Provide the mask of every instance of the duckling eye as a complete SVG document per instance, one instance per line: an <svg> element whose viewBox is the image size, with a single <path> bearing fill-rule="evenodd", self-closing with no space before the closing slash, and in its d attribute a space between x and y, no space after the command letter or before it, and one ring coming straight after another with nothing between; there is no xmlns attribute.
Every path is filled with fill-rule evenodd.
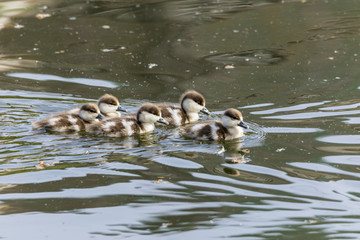
<svg viewBox="0 0 360 240"><path fill-rule="evenodd" d="M91 111L89 112L96 113L96 111L92 109L88 111Z"/></svg>
<svg viewBox="0 0 360 240"><path fill-rule="evenodd" d="M199 99L195 99L197 100L194 100L194 102L200 105L202 105L200 100Z"/></svg>

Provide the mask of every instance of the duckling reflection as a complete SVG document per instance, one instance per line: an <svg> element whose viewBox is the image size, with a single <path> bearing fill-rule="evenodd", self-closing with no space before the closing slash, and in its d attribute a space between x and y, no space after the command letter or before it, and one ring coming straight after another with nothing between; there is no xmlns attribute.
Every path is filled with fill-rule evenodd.
<svg viewBox="0 0 360 240"><path fill-rule="evenodd" d="M184 93L181 97L180 102L180 106L169 104L159 104L158 107L160 108L162 116L171 125L179 126L182 125L195 122L199 120L199 112L206 113L204 114L210 115L209 110L205 106L205 99L202 94L198 93L199 92L193 90L189 90Z"/></svg>
<svg viewBox="0 0 360 240"><path fill-rule="evenodd" d="M142 149L147 147L151 147L158 146L159 139L158 138L157 134L154 134L150 133L148 134L139 134L131 136L126 136L118 138L110 138L106 139L106 144L111 144L117 148L115 149ZM99 138L104 139L101 135Z"/></svg>
<svg viewBox="0 0 360 240"><path fill-rule="evenodd" d="M82 131L86 129L86 126L98 121L98 119L102 119L103 117L97 105L92 103L88 103L81 106L79 111L77 114L68 112L60 113L55 114L49 117L32 123L33 127L36 129L47 129L55 131L63 132L70 131Z"/></svg>
<svg viewBox="0 0 360 240"><path fill-rule="evenodd" d="M107 118L116 117L121 117L121 113L119 112L127 112L127 110L121 106L118 99L114 96L109 94L106 94L99 98L99 99L97 104L99 108L102 115ZM65 112L70 113L77 114L80 110L80 106L74 108L67 111Z"/></svg>
<svg viewBox="0 0 360 240"><path fill-rule="evenodd" d="M218 155L222 155L224 159L225 162L235 164L242 163L246 163L250 161L250 159L245 156L246 154L250 153L250 149L242 149L242 142L237 139L235 140L227 141L223 144L222 148L218 153Z"/></svg>

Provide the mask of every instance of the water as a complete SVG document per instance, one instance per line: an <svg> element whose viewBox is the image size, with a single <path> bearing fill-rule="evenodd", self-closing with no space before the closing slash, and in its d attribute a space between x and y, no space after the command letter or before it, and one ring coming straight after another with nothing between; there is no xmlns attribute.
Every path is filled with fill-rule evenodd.
<svg viewBox="0 0 360 240"><path fill-rule="evenodd" d="M358 75L360 3L356 0L282 1L153 1L149 2L111 1L1 1L0 36L0 143L0 239L65 239L224 239L319 239L359 239L359 228L360 124L360 108ZM215 143L185 139L179 135L177 128L160 126L151 134L126 138L107 138L83 134L50 133L32 130L31 122L85 102L94 102L105 93L115 94L132 114L142 102L176 102L186 89L196 89L205 95L208 109L214 112L214 118L219 118L224 109L231 107L238 108L251 128L242 140L223 143Z"/></svg>

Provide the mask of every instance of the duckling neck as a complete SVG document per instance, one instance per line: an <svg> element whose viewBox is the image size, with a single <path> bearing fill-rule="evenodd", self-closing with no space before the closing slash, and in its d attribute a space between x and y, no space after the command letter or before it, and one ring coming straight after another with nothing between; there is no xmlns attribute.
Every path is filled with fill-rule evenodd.
<svg viewBox="0 0 360 240"><path fill-rule="evenodd" d="M150 132L152 132L155 128L155 127L154 123L141 123L140 125L143 133Z"/></svg>
<svg viewBox="0 0 360 240"><path fill-rule="evenodd" d="M199 116L197 112L187 112L186 114L188 119L187 119L191 124L191 122L195 122L199 120Z"/></svg>
<svg viewBox="0 0 360 240"><path fill-rule="evenodd" d="M109 113L102 113L106 118L119 117L121 117L121 113L119 112L111 112Z"/></svg>
<svg viewBox="0 0 360 240"><path fill-rule="evenodd" d="M93 121L90 121L86 119L85 120L83 116L79 114L80 115L72 114L73 117L75 117L81 121L79 122L82 122L84 124L89 124L93 123L98 122L98 119L94 119Z"/></svg>
<svg viewBox="0 0 360 240"><path fill-rule="evenodd" d="M226 136L226 140L228 140L242 137L243 136L243 132L242 128L238 126L234 126L234 127L227 128L229 134Z"/></svg>

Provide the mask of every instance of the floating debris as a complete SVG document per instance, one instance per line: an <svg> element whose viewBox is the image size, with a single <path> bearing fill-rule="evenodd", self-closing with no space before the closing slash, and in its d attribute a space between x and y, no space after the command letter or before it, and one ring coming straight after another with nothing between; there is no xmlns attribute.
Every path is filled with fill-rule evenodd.
<svg viewBox="0 0 360 240"><path fill-rule="evenodd" d="M45 169L45 167L49 167L54 166L60 164L60 162L45 163L44 161L41 161L40 164L36 165L35 166L36 169Z"/></svg>
<svg viewBox="0 0 360 240"><path fill-rule="evenodd" d="M103 25L102 28L105 29L110 29L110 26L108 25Z"/></svg>
<svg viewBox="0 0 360 240"><path fill-rule="evenodd" d="M224 69L233 69L236 68L232 65L226 65L225 64Z"/></svg>
<svg viewBox="0 0 360 240"><path fill-rule="evenodd" d="M40 164L36 165L35 166L36 169L44 169L45 167L45 162L43 161L41 161Z"/></svg>
<svg viewBox="0 0 360 240"><path fill-rule="evenodd" d="M250 150L249 149L242 149L238 152L245 153L243 154L248 153L246 154L250 153Z"/></svg>
<svg viewBox="0 0 360 240"><path fill-rule="evenodd" d="M45 18L51 17L51 14L45 13L39 13L35 15L36 18L40 20L44 19Z"/></svg>
<svg viewBox="0 0 360 240"><path fill-rule="evenodd" d="M24 25L21 25L16 23L14 26L15 29L20 29L24 28Z"/></svg>
<svg viewBox="0 0 360 240"><path fill-rule="evenodd" d="M275 151L277 152L281 152L287 150L284 148L280 148Z"/></svg>
<svg viewBox="0 0 360 240"><path fill-rule="evenodd" d="M56 51L53 53L57 54L61 54L65 53L65 50L59 50L61 51Z"/></svg>
<svg viewBox="0 0 360 240"><path fill-rule="evenodd" d="M166 177L158 177L158 179L153 182L158 184L162 183L167 183L169 182L163 179Z"/></svg>
<svg viewBox="0 0 360 240"><path fill-rule="evenodd" d="M166 228L174 224L172 223L162 223L161 227L159 228Z"/></svg>
<svg viewBox="0 0 360 240"><path fill-rule="evenodd" d="M243 158L245 157L240 156L242 157L233 156L235 157L229 157L225 158L225 161L226 163L235 164L245 163L249 161L250 160Z"/></svg>
<svg viewBox="0 0 360 240"><path fill-rule="evenodd" d="M113 49L101 49L101 51L106 53L107 52L111 52L115 50Z"/></svg>
<svg viewBox="0 0 360 240"><path fill-rule="evenodd" d="M225 149L223 145L222 148L222 149L216 153L219 155L225 152Z"/></svg>
<svg viewBox="0 0 360 240"><path fill-rule="evenodd" d="M149 69L151 69L159 65L155 63L149 63L148 66Z"/></svg>
<svg viewBox="0 0 360 240"><path fill-rule="evenodd" d="M315 224L319 222L320 221L310 219L309 220L305 220L305 223L311 224Z"/></svg>

